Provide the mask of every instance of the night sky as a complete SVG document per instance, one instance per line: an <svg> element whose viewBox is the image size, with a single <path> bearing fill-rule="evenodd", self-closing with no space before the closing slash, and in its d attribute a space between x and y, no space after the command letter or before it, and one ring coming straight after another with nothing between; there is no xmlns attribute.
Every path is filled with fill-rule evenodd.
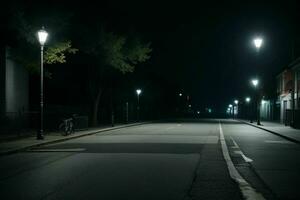
<svg viewBox="0 0 300 200"><path fill-rule="evenodd" d="M105 6L105 16L112 22L142 31L153 43L154 52L150 67L152 67L165 76L178 81L183 90L190 94L195 105L214 107L222 109L235 98L242 98L252 92L248 81L255 76L260 77L263 87L275 89L274 77L282 69L288 65L292 58L293 45L297 56L297 49L299 29L299 5L294 1L271 2L265 3L261 1L252 1L248 3L241 1L213 2L193 3L186 1L165 3L149 1L136 1L132 3L124 2L120 4L115 1L110 1ZM264 47L257 53L251 42L254 36L260 36L264 38Z"/></svg>
<svg viewBox="0 0 300 200"><path fill-rule="evenodd" d="M268 88L275 87L274 79L276 74L285 67L292 59L292 49L296 50L294 55L299 55L297 46L299 46L299 5L294 1L269 2L257 1L246 2L242 1L232 1L220 2L214 1L197 3L190 1L119 1L112 0L95 3L88 3L78 2L57 4L53 2L36 5L36 3L26 3L27 7L33 11L42 13L42 8L49 12L55 12L57 8L72 10L75 14L73 23L88 23L92 25L95 21L100 20L112 29L121 31L134 31L139 33L143 39L152 43L153 52L151 60L139 67L135 73L154 73L177 85L182 92L190 95L194 105L200 108L207 107L222 110L235 98L243 98L251 92L249 81L252 77L257 76L262 80L263 87ZM256 52L251 40L256 36L263 36L264 42L260 52Z"/></svg>

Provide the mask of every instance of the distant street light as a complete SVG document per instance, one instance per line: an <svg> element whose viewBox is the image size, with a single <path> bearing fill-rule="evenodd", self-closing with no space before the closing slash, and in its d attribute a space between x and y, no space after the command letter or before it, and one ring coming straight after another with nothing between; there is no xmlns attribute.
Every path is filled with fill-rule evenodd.
<svg viewBox="0 0 300 200"><path fill-rule="evenodd" d="M251 106L249 108L249 106L251 99L250 97L246 97L245 100L246 104L248 104L247 107L248 113L247 111L248 115L249 119L250 117L250 123L253 123L252 114L252 112L250 108ZM247 115L246 116L247 118Z"/></svg>
<svg viewBox="0 0 300 200"><path fill-rule="evenodd" d="M43 110L44 105L43 96L43 87L44 89L43 82L44 71L43 68L43 56L44 46L47 40L48 34L44 29L44 27L42 27L42 29L38 31L38 39L41 46L41 59L40 80L40 130L38 130L37 135L37 139L40 140L44 139L43 121L43 116L44 108Z"/></svg>
<svg viewBox="0 0 300 200"><path fill-rule="evenodd" d="M139 103L140 105L139 101L139 97L142 91L141 89L137 89L136 91L137 95L137 121L141 120L138 118L140 118L139 114L140 116L140 107Z"/></svg>
<svg viewBox="0 0 300 200"><path fill-rule="evenodd" d="M252 79L251 81L252 85L256 88L257 87L259 83L258 79Z"/></svg>
<svg viewBox="0 0 300 200"><path fill-rule="evenodd" d="M238 100L234 100L234 102L235 106L233 105L233 119L235 114L234 111L235 110L234 107L237 107L236 108L236 114L238 114L238 105L239 101Z"/></svg>
<svg viewBox="0 0 300 200"><path fill-rule="evenodd" d="M182 95L182 93L179 93L180 98Z"/></svg>
<svg viewBox="0 0 300 200"><path fill-rule="evenodd" d="M228 106L230 110L233 117L234 119L234 108L232 104L228 104L230 105Z"/></svg>
<svg viewBox="0 0 300 200"><path fill-rule="evenodd" d="M259 92L257 88L258 88L259 80L257 79L252 79L251 82L255 89L256 91L257 89L256 94L256 102L257 106L256 104L257 110L257 125L261 125L260 120L260 105L259 96Z"/></svg>
<svg viewBox="0 0 300 200"><path fill-rule="evenodd" d="M254 39L253 42L257 50L259 50L261 47L263 43L263 39L259 37L258 37Z"/></svg>

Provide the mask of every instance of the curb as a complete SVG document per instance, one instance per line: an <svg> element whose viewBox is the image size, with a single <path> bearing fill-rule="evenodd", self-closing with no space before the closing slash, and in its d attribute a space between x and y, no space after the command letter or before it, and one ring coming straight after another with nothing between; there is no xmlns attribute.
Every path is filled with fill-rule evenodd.
<svg viewBox="0 0 300 200"><path fill-rule="evenodd" d="M139 123L136 123L124 125L122 125L114 127L105 128L98 130L92 131L87 133L77 134L75 132L75 134L68 137L68 136L62 138L56 139L51 140L35 144L23 146L23 147L12 149L5 151L0 152L0 156L2 156L12 154L26 150L30 149L34 147L37 147L49 144L65 141L82 137L92 135L98 133L125 128L147 124L152 122L143 122Z"/></svg>
<svg viewBox="0 0 300 200"><path fill-rule="evenodd" d="M246 124L260 129L268 132L278 136L287 140L295 143L300 144L300 141L290 137L286 136L282 134L280 134L271 130L255 125L241 120L236 120L238 121Z"/></svg>

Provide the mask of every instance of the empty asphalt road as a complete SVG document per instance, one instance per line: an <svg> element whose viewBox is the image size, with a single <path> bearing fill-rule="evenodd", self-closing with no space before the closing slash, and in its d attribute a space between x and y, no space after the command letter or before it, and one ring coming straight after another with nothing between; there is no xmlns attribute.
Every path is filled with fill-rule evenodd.
<svg viewBox="0 0 300 200"><path fill-rule="evenodd" d="M299 146L262 130L231 120L212 120L186 120L147 124L114 130L50 145L44 146L24 152L0 157L0 191L2 199L110 199L150 200L225 199L241 199L246 194L241 192L240 187L231 177L223 154L224 148L223 142L225 136L228 152L237 170L256 191L264 195L266 199L300 199L298 188L300 178L299 173L299 162L300 150Z"/></svg>
<svg viewBox="0 0 300 200"><path fill-rule="evenodd" d="M230 178L226 163L223 156L219 139L220 130L218 120L206 120L202 121L195 121L156 123L110 131L50 145L0 158L0 195L6 199L104 199L110 200L119 199L142 200L151 199L156 200L161 199L165 200L200 199L241 199L241 194L238 185Z"/></svg>

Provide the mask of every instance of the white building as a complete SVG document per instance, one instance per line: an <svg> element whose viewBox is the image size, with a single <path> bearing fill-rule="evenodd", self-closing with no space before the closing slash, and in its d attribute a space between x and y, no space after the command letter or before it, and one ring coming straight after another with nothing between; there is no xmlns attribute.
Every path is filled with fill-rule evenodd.
<svg viewBox="0 0 300 200"><path fill-rule="evenodd" d="M28 110L28 77L28 73L24 67L17 63L12 60L10 53L10 48L2 47L0 50L0 109L0 115L5 117L12 118L23 113Z"/></svg>
<svg viewBox="0 0 300 200"><path fill-rule="evenodd" d="M300 98L299 94L300 90L300 57L293 62L282 72L277 76L277 91L278 97L277 101L280 105L280 120L282 123L289 124L291 120L292 116L292 110L294 110L295 114L295 118L296 116L300 106L299 102Z"/></svg>

